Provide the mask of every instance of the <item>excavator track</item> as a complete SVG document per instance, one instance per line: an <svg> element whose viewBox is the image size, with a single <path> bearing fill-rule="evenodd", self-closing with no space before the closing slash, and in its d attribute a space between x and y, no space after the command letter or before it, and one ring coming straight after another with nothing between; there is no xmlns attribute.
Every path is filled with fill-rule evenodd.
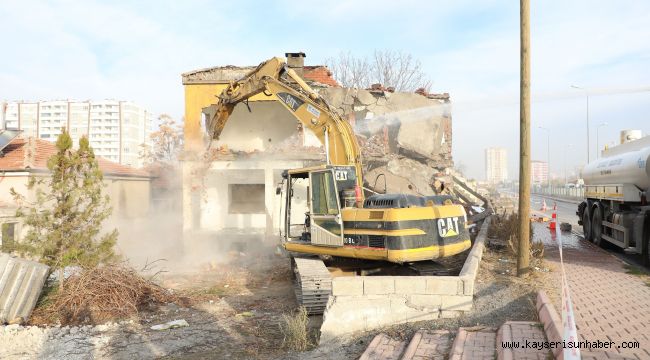
<svg viewBox="0 0 650 360"><path fill-rule="evenodd" d="M299 258L293 257L291 262L294 276L294 288L297 300L300 305L305 307L309 315L323 314L326 307L328 299L331 293L332 281L330 274L322 260L318 258Z"/></svg>

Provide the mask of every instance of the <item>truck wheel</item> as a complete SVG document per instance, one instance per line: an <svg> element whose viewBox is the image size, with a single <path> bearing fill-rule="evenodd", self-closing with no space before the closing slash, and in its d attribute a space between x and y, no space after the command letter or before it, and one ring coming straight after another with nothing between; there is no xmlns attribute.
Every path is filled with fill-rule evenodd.
<svg viewBox="0 0 650 360"><path fill-rule="evenodd" d="M593 243L602 247L603 247L604 243L602 236L602 213L600 208L596 207L593 212L592 220L591 225L592 239Z"/></svg>
<svg viewBox="0 0 650 360"><path fill-rule="evenodd" d="M582 223L584 236L585 240L592 242L592 235L591 220L589 214L589 209L585 208L582 214Z"/></svg>

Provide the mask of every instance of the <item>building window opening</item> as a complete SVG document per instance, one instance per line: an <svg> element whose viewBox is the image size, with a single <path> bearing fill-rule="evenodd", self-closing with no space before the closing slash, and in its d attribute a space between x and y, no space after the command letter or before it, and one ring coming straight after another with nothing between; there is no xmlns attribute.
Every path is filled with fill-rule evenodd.
<svg viewBox="0 0 650 360"><path fill-rule="evenodd" d="M265 214L265 184L229 184L229 203L228 212L231 214Z"/></svg>

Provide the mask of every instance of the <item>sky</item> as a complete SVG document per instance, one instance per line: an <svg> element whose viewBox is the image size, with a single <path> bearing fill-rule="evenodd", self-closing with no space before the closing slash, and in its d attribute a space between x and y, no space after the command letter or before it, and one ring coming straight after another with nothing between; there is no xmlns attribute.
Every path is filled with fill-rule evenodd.
<svg viewBox="0 0 650 360"><path fill-rule="evenodd" d="M226 1L186 0L182 1L0 0L0 100L86 99L115 99L135 101L156 113L167 113L179 119L183 113L183 91L180 74L194 69L231 64L252 66L270 57L297 51L305 51L307 65L323 64L327 58L349 51L358 56L370 55L375 49L408 52L421 61L424 70L433 82L432 92L450 92L453 108L453 158L464 167L468 178L485 178L484 148L496 146L508 149L509 178L517 178L519 142L519 9L517 1L478 0L434 1L388 0L324 1L290 0L268 1ZM550 153L551 173L561 177L587 161L587 107L590 127L590 158L595 159L598 145L618 143L620 129L638 129L650 134L650 1L548 0L531 2L531 27L532 159L545 161ZM573 89L572 84L586 90Z"/></svg>

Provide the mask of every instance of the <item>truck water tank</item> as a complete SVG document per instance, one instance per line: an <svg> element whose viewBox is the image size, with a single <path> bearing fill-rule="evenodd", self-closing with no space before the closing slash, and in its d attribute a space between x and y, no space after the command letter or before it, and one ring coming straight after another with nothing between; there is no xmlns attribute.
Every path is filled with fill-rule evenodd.
<svg viewBox="0 0 650 360"><path fill-rule="evenodd" d="M596 160L586 165L582 172L583 179L586 185L628 184L632 184L643 190L650 190L650 146L646 148Z"/></svg>
<svg viewBox="0 0 650 360"><path fill-rule="evenodd" d="M642 137L642 131L640 130L622 130L620 134L620 143L622 144L639 139Z"/></svg>

